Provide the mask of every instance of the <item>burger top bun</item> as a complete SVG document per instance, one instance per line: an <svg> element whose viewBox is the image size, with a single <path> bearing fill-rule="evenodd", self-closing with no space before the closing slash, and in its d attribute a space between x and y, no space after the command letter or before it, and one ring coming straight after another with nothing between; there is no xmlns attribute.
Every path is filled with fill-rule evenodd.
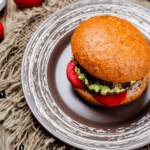
<svg viewBox="0 0 150 150"><path fill-rule="evenodd" d="M130 23L124 20L117 17L111 16L96 16L98 17L93 17L80 24L78 28L75 31L72 37L71 42L72 52L79 64L83 67L92 75L97 78L103 79L103 80L115 83L122 83L130 81L134 81L142 78L149 74L150 68L150 50L149 43L141 32L134 26Z"/></svg>

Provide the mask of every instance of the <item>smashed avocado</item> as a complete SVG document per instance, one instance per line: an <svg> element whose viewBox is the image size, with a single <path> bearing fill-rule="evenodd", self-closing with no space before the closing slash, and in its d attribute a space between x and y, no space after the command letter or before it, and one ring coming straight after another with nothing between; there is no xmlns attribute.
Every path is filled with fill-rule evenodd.
<svg viewBox="0 0 150 150"><path fill-rule="evenodd" d="M131 81L131 84L135 83L137 81Z"/></svg>
<svg viewBox="0 0 150 150"><path fill-rule="evenodd" d="M75 67L75 71L76 71L78 75L78 79L83 81L86 86L87 86L89 90L96 90L94 91L99 92L99 90L101 94L106 94L107 92L111 93L115 92L116 93L120 93L126 90L124 89L119 89L117 86L112 89L111 89L107 86L102 85L98 84L89 84L87 79L84 74L81 74L80 71L80 67L79 69L76 65ZM131 81L131 84L135 83L137 81Z"/></svg>

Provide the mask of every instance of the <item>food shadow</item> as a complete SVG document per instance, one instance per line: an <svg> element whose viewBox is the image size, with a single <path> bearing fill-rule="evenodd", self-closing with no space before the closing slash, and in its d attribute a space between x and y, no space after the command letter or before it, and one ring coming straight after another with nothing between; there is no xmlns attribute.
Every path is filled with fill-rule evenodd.
<svg viewBox="0 0 150 150"><path fill-rule="evenodd" d="M99 106L92 104L89 102L85 100L74 91L78 98L85 107L85 109L88 109L92 114L93 112L93 120L106 127L113 126L117 127L124 126L128 126L133 123L138 121L149 113L150 103L149 99L148 86L143 93L139 98L132 102L124 105L113 107L107 107ZM84 109L83 112L84 114Z"/></svg>

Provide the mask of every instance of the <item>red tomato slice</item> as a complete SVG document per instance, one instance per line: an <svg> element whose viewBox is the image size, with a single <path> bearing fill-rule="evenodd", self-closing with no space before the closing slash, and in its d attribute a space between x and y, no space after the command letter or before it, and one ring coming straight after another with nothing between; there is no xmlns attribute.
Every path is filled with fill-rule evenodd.
<svg viewBox="0 0 150 150"><path fill-rule="evenodd" d="M3 35L4 31L4 27L1 21L0 24L0 39Z"/></svg>
<svg viewBox="0 0 150 150"><path fill-rule="evenodd" d="M125 92L117 94L106 96L101 96L93 94L92 94L95 99L96 99L105 106L112 107L119 105L126 97L127 93L127 91L125 91Z"/></svg>
<svg viewBox="0 0 150 150"><path fill-rule="evenodd" d="M125 92L117 94L106 96L101 96L93 94L92 94L95 99L99 101L105 106L112 107L119 105L126 97L127 93L127 91L125 91ZM84 83L80 80L78 79L78 75L75 71L75 63L73 62L69 62L68 66L67 67L67 77L70 82L74 87L81 88L85 88L85 87Z"/></svg>
<svg viewBox="0 0 150 150"><path fill-rule="evenodd" d="M81 88L85 88L85 87L84 83L80 80L78 79L78 75L75 71L75 63L73 62L69 62L69 64L67 66L67 77L70 82L74 87Z"/></svg>

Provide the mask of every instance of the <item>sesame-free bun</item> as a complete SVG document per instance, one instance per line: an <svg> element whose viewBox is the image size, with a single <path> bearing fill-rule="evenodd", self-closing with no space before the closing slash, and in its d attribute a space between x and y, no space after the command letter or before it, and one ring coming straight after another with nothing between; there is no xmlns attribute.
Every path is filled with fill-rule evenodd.
<svg viewBox="0 0 150 150"><path fill-rule="evenodd" d="M71 44L72 52L76 59L79 64L83 67L92 75L97 78L107 81L115 83L121 83L138 80L144 78L149 73L150 69L150 48L148 42L144 36L137 28L127 21L113 16L96 16L98 17L93 17L85 21L78 26L73 35L71 39Z"/></svg>
<svg viewBox="0 0 150 150"><path fill-rule="evenodd" d="M142 79L137 81L136 83L132 88L132 89L127 91L127 95L126 97L119 105L127 104L128 103L135 100L136 99L141 95L147 86L149 81L149 76L146 77ZM96 105L103 106L105 105L102 104L92 96L90 92L86 89L82 89L74 87L74 89L81 97L90 102Z"/></svg>

